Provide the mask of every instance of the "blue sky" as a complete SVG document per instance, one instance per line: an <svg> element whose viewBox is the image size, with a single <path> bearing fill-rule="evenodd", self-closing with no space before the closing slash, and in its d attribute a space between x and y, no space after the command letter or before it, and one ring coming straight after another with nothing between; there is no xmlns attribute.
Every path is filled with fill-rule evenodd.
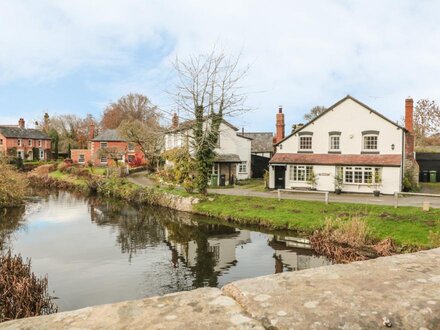
<svg viewBox="0 0 440 330"><path fill-rule="evenodd" d="M394 120L402 118L405 97L439 99L440 83L440 27L437 23L440 5L438 1L269 1L250 0L200 1L195 0L167 1L126 0L58 1L0 0L0 123L15 123L21 115L30 123L47 111L51 114L75 113L79 115L90 113L99 118L105 105L130 92L142 93L167 112L173 111L173 101L167 92L173 90L174 75L171 63L175 56L182 57L210 51L215 45L233 56L241 53L242 66L250 65L249 73L243 82L244 90L248 93L247 105L255 110L232 120L237 126L256 131L273 131L276 108L283 104L288 125L302 121L302 115L315 105L329 106L347 94L354 96Z"/></svg>

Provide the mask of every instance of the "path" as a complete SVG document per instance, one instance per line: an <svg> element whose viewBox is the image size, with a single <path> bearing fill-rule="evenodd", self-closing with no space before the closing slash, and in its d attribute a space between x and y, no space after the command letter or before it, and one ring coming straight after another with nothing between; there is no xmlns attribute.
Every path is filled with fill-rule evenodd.
<svg viewBox="0 0 440 330"><path fill-rule="evenodd" d="M339 195L330 192L329 198L329 202L354 203L363 204L386 205L395 205L394 196L388 195L384 195L379 197L375 197L371 194L350 194L346 193ZM248 196L268 198L278 198L277 191L264 191L266 192L257 191L240 187L233 187L235 188L215 189L210 189L207 191L211 194L216 194L240 196ZM422 207L423 201L429 201L432 208L440 208L440 197L404 196L406 197L399 197L399 206L407 206ZM282 199L317 201L324 201L324 196L320 194L292 193L282 193ZM146 177L147 171L141 172L135 173L127 177L128 180L133 183L142 186L155 186L157 183Z"/></svg>

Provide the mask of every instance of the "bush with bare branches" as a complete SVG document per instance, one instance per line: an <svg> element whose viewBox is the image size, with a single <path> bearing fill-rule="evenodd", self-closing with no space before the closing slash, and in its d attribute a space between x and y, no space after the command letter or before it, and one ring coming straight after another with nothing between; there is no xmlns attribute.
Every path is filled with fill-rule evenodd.
<svg viewBox="0 0 440 330"><path fill-rule="evenodd" d="M30 260L24 261L20 255L11 255L10 251L4 255L0 255L0 322L16 319L34 316L51 314L57 312L57 307L53 302L48 293L48 281L47 277L39 278L31 271L31 265Z"/></svg>

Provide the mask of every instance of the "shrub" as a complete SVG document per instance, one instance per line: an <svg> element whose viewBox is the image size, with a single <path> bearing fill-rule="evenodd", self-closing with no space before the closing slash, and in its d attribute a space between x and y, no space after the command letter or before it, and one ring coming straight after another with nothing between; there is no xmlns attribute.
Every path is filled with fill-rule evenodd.
<svg viewBox="0 0 440 330"><path fill-rule="evenodd" d="M12 166L7 164L4 162L0 162L0 207L11 207L16 206L22 204L24 199L26 196L27 181L26 177L22 174L17 172Z"/></svg>
<svg viewBox="0 0 440 330"><path fill-rule="evenodd" d="M48 293L48 281L47 277L39 278L31 271L31 265L30 260L23 261L21 255L13 256L10 251L4 255L0 255L0 322L16 319L41 315L45 315L57 312L57 306L53 303L51 298Z"/></svg>
<svg viewBox="0 0 440 330"><path fill-rule="evenodd" d="M64 162L60 162L62 163L59 163L57 168L60 172L65 173L71 166L71 164Z"/></svg>

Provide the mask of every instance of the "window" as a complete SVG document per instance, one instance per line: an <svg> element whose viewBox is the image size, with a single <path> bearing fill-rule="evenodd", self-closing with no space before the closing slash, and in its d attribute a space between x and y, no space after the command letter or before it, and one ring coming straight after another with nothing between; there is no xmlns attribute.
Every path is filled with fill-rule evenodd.
<svg viewBox="0 0 440 330"><path fill-rule="evenodd" d="M343 167L343 173L344 183L351 184L371 184L375 183L375 177L378 177L378 174L374 174L380 172L380 168L364 167Z"/></svg>
<svg viewBox="0 0 440 330"><path fill-rule="evenodd" d="M311 150L312 148L312 136L300 136L300 150Z"/></svg>
<svg viewBox="0 0 440 330"><path fill-rule="evenodd" d="M239 164L238 172L241 173L247 173L247 162L243 162Z"/></svg>
<svg viewBox="0 0 440 330"><path fill-rule="evenodd" d="M364 135L363 140L363 149L366 150L377 150L378 144L378 136L376 135Z"/></svg>
<svg viewBox="0 0 440 330"><path fill-rule="evenodd" d="M100 144L100 148L103 149L107 148L108 145L107 142L101 142Z"/></svg>
<svg viewBox="0 0 440 330"><path fill-rule="evenodd" d="M40 149L40 159L44 159L44 150Z"/></svg>
<svg viewBox="0 0 440 330"><path fill-rule="evenodd" d="M134 152L135 151L135 147L133 143L129 143L128 146L128 151L130 152Z"/></svg>
<svg viewBox="0 0 440 330"><path fill-rule="evenodd" d="M289 175L289 179L292 181L304 182L308 181L313 170L313 166L299 165L291 165L289 171L290 169Z"/></svg>
<svg viewBox="0 0 440 330"><path fill-rule="evenodd" d="M3 139L0 139L0 145L3 145Z"/></svg>
<svg viewBox="0 0 440 330"><path fill-rule="evenodd" d="M41 147L42 145L42 141L40 140L38 140L38 147Z"/></svg>
<svg viewBox="0 0 440 330"><path fill-rule="evenodd" d="M133 155L128 155L128 162L130 163L135 161L135 156Z"/></svg>
<svg viewBox="0 0 440 330"><path fill-rule="evenodd" d="M85 159L84 154L80 154L78 158L78 163L85 163Z"/></svg>
<svg viewBox="0 0 440 330"><path fill-rule="evenodd" d="M106 156L102 156L100 159L100 162L104 164L108 163L107 162L107 157Z"/></svg>
<svg viewBox="0 0 440 330"><path fill-rule="evenodd" d="M20 146L22 145L22 140L21 139L17 139L17 145Z"/></svg>
<svg viewBox="0 0 440 330"><path fill-rule="evenodd" d="M338 135L331 135L330 138L330 150L339 150L340 148L340 136Z"/></svg>
<svg viewBox="0 0 440 330"><path fill-rule="evenodd" d="M32 141L30 138L28 141L28 146L32 146Z"/></svg>

